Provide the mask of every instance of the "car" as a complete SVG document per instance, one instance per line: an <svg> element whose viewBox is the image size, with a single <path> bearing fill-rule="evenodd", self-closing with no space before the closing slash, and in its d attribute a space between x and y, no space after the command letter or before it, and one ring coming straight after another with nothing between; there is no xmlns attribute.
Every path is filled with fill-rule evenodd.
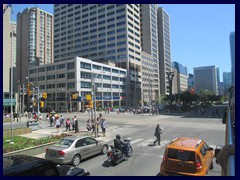
<svg viewBox="0 0 240 180"><path fill-rule="evenodd" d="M59 142L51 146L46 149L45 158L45 159L50 160L57 164L70 164L74 166L78 166L82 160L95 155L100 154L106 154L108 149L108 145L91 137L86 136L82 137L72 136L67 136L59 141Z"/></svg>
<svg viewBox="0 0 240 180"><path fill-rule="evenodd" d="M51 161L36 157L24 155L10 155L12 156L7 156L3 157L3 175L6 176L90 176L89 172L81 168L77 167L72 167L67 165L57 166Z"/></svg>
<svg viewBox="0 0 240 180"><path fill-rule="evenodd" d="M197 138L185 137L178 137L173 140L167 145L160 167L160 174L163 176L172 176L170 175L177 176L203 176L207 175L209 170L213 169L213 167L214 151L212 147L209 147L205 141Z"/></svg>

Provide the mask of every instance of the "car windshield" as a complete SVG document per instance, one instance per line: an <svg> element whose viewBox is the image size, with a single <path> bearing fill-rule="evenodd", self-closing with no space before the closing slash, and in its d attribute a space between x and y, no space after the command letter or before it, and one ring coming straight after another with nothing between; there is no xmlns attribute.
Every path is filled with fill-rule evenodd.
<svg viewBox="0 0 240 180"><path fill-rule="evenodd" d="M65 146L70 147L71 145L74 141L74 140L67 139L63 139L61 140L55 145L60 146Z"/></svg>
<svg viewBox="0 0 240 180"><path fill-rule="evenodd" d="M194 157L195 153L193 151L189 151L177 149L168 149L168 158L177 159L184 161L194 161L195 158Z"/></svg>

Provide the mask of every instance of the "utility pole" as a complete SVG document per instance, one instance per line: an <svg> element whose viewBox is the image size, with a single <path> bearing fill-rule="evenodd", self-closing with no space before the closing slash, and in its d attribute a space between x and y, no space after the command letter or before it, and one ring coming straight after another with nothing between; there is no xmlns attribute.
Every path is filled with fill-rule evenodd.
<svg viewBox="0 0 240 180"><path fill-rule="evenodd" d="M25 108L24 104L25 90L25 84L23 82L22 95L22 116L24 113L24 106Z"/></svg>
<svg viewBox="0 0 240 180"><path fill-rule="evenodd" d="M93 74L91 75L92 87L92 95L94 98L94 102L93 106L94 112L95 128L95 139L98 135L97 134L97 126L96 111L96 95L95 80L95 74Z"/></svg>
<svg viewBox="0 0 240 180"><path fill-rule="evenodd" d="M169 86L170 100L170 113L172 113L172 82L174 75L174 73L172 72L167 72L166 75L167 73L167 77L169 82Z"/></svg>

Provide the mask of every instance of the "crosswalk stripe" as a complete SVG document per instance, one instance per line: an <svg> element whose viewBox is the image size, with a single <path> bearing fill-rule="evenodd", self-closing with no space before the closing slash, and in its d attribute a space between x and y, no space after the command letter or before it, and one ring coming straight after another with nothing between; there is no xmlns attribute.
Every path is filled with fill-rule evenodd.
<svg viewBox="0 0 240 180"><path fill-rule="evenodd" d="M134 144L140 141L145 140L143 139L139 138L141 139L136 139L129 142L132 144Z"/></svg>

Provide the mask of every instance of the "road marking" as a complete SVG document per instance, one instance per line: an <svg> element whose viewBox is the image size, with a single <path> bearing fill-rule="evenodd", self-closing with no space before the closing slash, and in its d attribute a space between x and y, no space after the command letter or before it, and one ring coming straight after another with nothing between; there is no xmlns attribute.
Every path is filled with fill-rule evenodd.
<svg viewBox="0 0 240 180"><path fill-rule="evenodd" d="M160 146L158 145L154 146L153 141L157 140L153 138L152 138L150 139L149 139L138 145L139 146L148 146L156 149L159 148L163 147L170 142L169 140L165 140L160 142L161 145Z"/></svg>
<svg viewBox="0 0 240 180"><path fill-rule="evenodd" d="M145 140L143 139L139 138L141 139L136 139L129 142L132 144L134 144L140 141Z"/></svg>

